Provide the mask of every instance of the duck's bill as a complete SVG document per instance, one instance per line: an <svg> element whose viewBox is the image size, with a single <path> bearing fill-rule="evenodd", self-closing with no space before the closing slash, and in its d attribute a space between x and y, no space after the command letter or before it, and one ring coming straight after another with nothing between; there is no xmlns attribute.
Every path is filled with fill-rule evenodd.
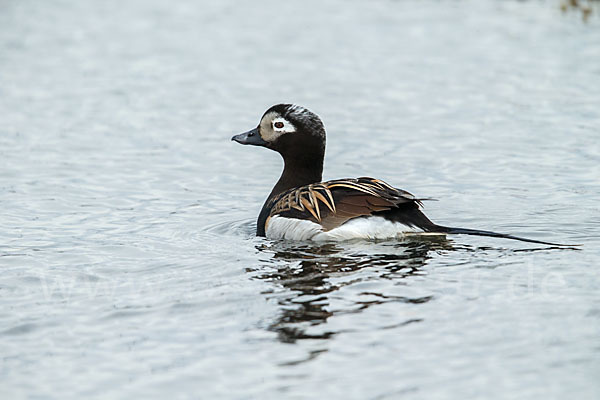
<svg viewBox="0 0 600 400"><path fill-rule="evenodd" d="M245 145L266 146L267 142L262 139L259 133L258 127L247 132L236 135L232 137L232 140Z"/></svg>

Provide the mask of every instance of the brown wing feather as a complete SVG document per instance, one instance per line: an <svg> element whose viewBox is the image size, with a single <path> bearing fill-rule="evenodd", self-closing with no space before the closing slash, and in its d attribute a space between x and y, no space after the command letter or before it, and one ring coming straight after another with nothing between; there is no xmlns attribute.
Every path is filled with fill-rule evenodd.
<svg viewBox="0 0 600 400"><path fill-rule="evenodd" d="M370 215L376 212L390 210L404 203L421 203L412 194L395 188L380 180L364 177L356 179L345 179L323 182L300 187L285 192L273 199L271 207L270 216L279 215L291 218L307 219L321 224L326 231L339 226L353 218Z"/></svg>

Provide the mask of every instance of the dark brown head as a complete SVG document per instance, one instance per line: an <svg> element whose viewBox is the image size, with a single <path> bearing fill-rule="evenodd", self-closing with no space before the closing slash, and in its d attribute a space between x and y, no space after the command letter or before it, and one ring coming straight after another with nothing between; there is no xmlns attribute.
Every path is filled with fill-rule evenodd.
<svg viewBox="0 0 600 400"><path fill-rule="evenodd" d="M242 144L246 144L266 147L280 153L284 159L306 159L323 158L325 149L326 139L325 129L320 118L306 108L290 104L278 104L268 109L262 117L257 127L247 132L235 136L231 139Z"/></svg>

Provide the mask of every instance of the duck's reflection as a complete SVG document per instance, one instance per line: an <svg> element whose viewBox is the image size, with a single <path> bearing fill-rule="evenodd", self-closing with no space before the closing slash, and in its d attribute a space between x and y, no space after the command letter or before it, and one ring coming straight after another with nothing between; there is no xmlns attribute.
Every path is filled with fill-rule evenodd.
<svg viewBox="0 0 600 400"><path fill-rule="evenodd" d="M301 339L327 339L340 331L326 328L327 320L334 315L349 313L358 313L372 306L392 301L411 303L425 303L431 300L431 295L413 298L387 294L382 290L378 290L376 284L369 290L352 290L350 295L340 294L340 289L366 281L383 279L402 280L415 275L424 274L423 267L434 252L453 248L444 238L406 240L405 242L329 244L319 245L276 242L257 246L258 250L266 256L263 264L257 268L249 270L255 278L275 283L273 289L264 295L277 299L282 311L278 319L270 325L269 329L277 333L280 342L293 343ZM409 320L396 322L395 326L419 321ZM321 329L313 329L321 324ZM331 306L335 299L336 306Z"/></svg>

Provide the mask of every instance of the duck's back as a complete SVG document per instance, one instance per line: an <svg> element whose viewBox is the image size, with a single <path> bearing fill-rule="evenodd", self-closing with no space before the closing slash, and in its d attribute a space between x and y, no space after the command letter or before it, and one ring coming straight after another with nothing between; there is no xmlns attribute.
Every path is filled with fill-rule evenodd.
<svg viewBox="0 0 600 400"><path fill-rule="evenodd" d="M258 232L262 231L269 239L314 240L383 239L397 237L405 232L428 231L435 226L419 209L421 202L410 193L393 187L380 180L366 177L354 179L342 179L312 184L288 190L272 198L264 205L262 222L259 218Z"/></svg>

